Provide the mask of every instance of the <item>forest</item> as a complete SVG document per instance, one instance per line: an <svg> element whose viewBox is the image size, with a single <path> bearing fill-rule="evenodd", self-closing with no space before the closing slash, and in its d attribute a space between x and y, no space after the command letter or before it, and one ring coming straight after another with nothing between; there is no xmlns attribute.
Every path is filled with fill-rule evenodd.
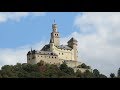
<svg viewBox="0 0 120 90"><path fill-rule="evenodd" d="M88 70L87 70L83 73L82 74L80 70L77 70L75 73L74 70L66 65L66 63L64 63L59 66L51 64L47 64L42 61L41 60L38 64L30 65L32 64L22 63L24 64L18 63L15 65L5 65L1 67L0 74L0 78L116 78L120 77L120 69L118 70L118 74L116 77L114 73L111 73L109 77L106 76L102 74L96 69L93 70L93 72L91 72Z"/></svg>

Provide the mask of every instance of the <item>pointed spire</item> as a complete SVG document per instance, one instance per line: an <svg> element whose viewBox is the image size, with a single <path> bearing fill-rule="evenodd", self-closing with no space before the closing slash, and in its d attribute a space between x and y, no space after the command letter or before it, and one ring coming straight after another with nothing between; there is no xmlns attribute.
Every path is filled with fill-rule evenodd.
<svg viewBox="0 0 120 90"><path fill-rule="evenodd" d="M68 42L68 43L71 42L77 42L77 40L76 39L72 37Z"/></svg>
<svg viewBox="0 0 120 90"><path fill-rule="evenodd" d="M55 20L54 18L54 22L55 24Z"/></svg>

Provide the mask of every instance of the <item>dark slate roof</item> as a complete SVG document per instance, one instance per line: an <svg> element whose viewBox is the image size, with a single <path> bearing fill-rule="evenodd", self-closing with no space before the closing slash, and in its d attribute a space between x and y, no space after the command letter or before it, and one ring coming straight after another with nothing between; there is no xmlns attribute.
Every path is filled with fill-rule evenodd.
<svg viewBox="0 0 120 90"><path fill-rule="evenodd" d="M50 49L50 45L48 44L44 46L41 50L42 51L49 51Z"/></svg>
<svg viewBox="0 0 120 90"><path fill-rule="evenodd" d="M27 55L34 54L47 55L59 56L57 54L50 51L42 51L32 50L34 51L29 51Z"/></svg>
<svg viewBox="0 0 120 90"><path fill-rule="evenodd" d="M49 51L36 51L37 54L44 55L53 55L58 56L56 53Z"/></svg>
<svg viewBox="0 0 120 90"><path fill-rule="evenodd" d="M55 47L59 48L57 49L62 49L71 50L72 48L67 45L60 45Z"/></svg>
<svg viewBox="0 0 120 90"><path fill-rule="evenodd" d="M77 40L72 37L68 42L69 44L69 42L73 42L73 41L77 42Z"/></svg>

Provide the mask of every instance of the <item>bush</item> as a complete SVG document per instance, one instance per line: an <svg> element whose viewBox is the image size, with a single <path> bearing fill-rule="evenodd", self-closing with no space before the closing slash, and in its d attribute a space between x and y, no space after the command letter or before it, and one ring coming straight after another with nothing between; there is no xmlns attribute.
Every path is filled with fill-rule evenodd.
<svg viewBox="0 0 120 90"><path fill-rule="evenodd" d="M81 68L90 69L90 66L87 66L87 65L83 63L83 64L77 66L77 68Z"/></svg>

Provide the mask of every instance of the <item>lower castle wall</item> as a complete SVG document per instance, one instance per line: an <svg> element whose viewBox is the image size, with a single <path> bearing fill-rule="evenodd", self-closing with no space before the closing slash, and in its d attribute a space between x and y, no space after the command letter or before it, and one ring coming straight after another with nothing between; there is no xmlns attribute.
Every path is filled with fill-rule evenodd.
<svg viewBox="0 0 120 90"><path fill-rule="evenodd" d="M73 49L71 50L67 50L61 49L63 50L56 48L54 45L53 47L53 52L57 54L60 59L69 60L74 60L74 50Z"/></svg>
<svg viewBox="0 0 120 90"><path fill-rule="evenodd" d="M42 55L36 54L34 55L29 55L27 59L27 63L32 64L36 64L40 62L41 60L47 63L54 64L60 64L61 63L58 58L58 56L53 56L55 55L51 56L53 55Z"/></svg>

